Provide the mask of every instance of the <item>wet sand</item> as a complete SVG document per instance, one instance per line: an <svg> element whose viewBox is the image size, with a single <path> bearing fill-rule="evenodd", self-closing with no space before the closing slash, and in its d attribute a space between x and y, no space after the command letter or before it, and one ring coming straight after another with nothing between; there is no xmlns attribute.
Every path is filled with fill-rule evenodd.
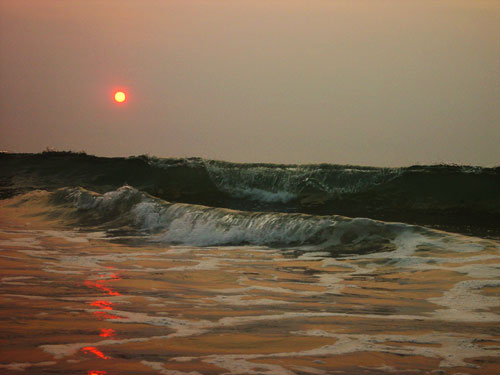
<svg viewBox="0 0 500 375"><path fill-rule="evenodd" d="M411 238L397 245L397 251L334 259L323 253L303 253L256 247L209 247L167 246L137 238L111 238L102 232L72 228L63 212L55 212L49 217L44 214L47 202L42 199L23 205L8 199L0 202L0 373L5 374L85 374L89 375L156 374L178 375L217 374L464 374L500 374L500 246L498 242L476 238L442 234L430 239Z"/></svg>

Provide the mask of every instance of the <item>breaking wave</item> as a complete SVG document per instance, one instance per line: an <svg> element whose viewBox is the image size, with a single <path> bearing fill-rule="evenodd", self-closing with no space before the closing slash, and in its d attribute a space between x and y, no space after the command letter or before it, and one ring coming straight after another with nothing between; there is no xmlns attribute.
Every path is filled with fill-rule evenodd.
<svg viewBox="0 0 500 375"><path fill-rule="evenodd" d="M125 226L131 226L149 236L154 240L166 243L202 246L247 244L269 246L284 246L309 250L323 250L334 251L339 254L376 252L390 250L392 242L399 233L424 229L400 223L388 223L362 218L348 218L336 215L320 216L292 213L250 212L188 204L167 202L151 196L128 186L124 186L114 191L100 194L80 188L64 188L52 193L52 201L56 204L70 204L75 210L75 214L78 220L112 229L119 229Z"/></svg>
<svg viewBox="0 0 500 375"><path fill-rule="evenodd" d="M53 191L60 188L80 186L102 194L129 185L164 201L233 209L241 211L263 212L300 213L316 216L327 215L342 215L352 217L366 217L386 221L399 221L477 235L498 235L500 223L500 167L490 168L450 165L415 166L402 168L381 168L330 164L298 165L242 163L234 163L196 158L158 158L147 156L107 158L68 152L48 152L40 154L0 154L0 198L6 198L38 189Z"/></svg>
<svg viewBox="0 0 500 375"><path fill-rule="evenodd" d="M241 164L213 161L204 161L205 167L211 179L219 189L233 196L269 202L276 201L284 203L308 194L323 194L330 196L356 192L361 190L387 181L397 176L402 172L398 169L358 167L327 165L283 165L261 164Z"/></svg>

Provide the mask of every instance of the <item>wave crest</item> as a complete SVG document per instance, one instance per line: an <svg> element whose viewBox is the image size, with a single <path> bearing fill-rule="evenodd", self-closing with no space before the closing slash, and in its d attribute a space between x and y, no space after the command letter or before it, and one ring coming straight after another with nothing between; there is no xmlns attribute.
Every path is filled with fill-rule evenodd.
<svg viewBox="0 0 500 375"><path fill-rule="evenodd" d="M102 195L80 188L65 188L52 193L57 204L71 204L75 210L75 215L85 223L91 217L96 224L113 229L120 229L120 226L131 226L149 236L152 240L166 243L202 246L229 245L241 245L245 244L297 248L308 250L326 250L338 253L351 253L387 251L398 234L404 231L414 231L416 227L404 224L388 223L362 218L352 219L337 215L321 216L293 213L250 212L188 204L167 202L139 191L128 185Z"/></svg>

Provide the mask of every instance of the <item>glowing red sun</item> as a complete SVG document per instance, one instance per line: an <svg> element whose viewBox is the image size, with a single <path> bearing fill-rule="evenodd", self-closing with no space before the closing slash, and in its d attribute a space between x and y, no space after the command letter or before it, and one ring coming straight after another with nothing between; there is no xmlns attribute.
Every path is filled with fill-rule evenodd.
<svg viewBox="0 0 500 375"><path fill-rule="evenodd" d="M123 103L126 101L127 97L126 93L123 91L117 91L115 92L114 93L114 101L117 103Z"/></svg>

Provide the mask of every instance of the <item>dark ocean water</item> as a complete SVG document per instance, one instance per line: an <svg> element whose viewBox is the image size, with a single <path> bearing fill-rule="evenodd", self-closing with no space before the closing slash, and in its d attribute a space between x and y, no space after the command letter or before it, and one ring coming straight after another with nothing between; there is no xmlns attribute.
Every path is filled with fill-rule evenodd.
<svg viewBox="0 0 500 375"><path fill-rule="evenodd" d="M155 231L171 222L173 216L184 219L184 231L198 227L200 237L195 243L225 243L240 242L273 244L322 243L330 236L331 221L339 222L341 216L414 224L474 235L493 237L500 235L500 167L492 168L451 165L414 166L402 168L381 168L330 164L298 165L233 163L195 158L157 158L146 156L107 158L68 152L47 152L39 154L0 154L0 198L6 198L37 189L52 191L60 189L57 196L75 200L83 208L82 197L92 195L95 203L85 203L90 207L104 201L114 201L108 206L126 206L129 214L133 208L136 220L148 221L140 227ZM201 239L203 231L211 227L224 228L224 235L214 235L214 240ZM128 206L123 202L131 199L142 208ZM99 222L109 221L112 214L108 212L102 217ZM253 229L256 234L248 235ZM105 195L97 196L91 192Z"/></svg>

